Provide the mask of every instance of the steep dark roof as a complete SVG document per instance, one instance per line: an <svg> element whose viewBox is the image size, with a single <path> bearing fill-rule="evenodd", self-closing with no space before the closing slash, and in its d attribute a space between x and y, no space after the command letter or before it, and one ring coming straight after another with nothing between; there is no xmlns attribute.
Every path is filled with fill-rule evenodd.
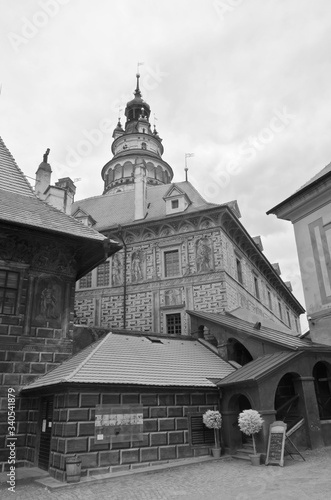
<svg viewBox="0 0 331 500"><path fill-rule="evenodd" d="M31 187L1 138L0 139L0 222L10 223L42 230L49 232L50 231L67 235L101 241L105 240L105 236L86 226L72 217L67 215L53 207L42 201L34 194Z"/></svg>
<svg viewBox="0 0 331 500"><path fill-rule="evenodd" d="M271 343L276 345L283 350L284 348L290 350L330 350L330 346L314 343L306 339L301 339L290 334L287 334L268 327L263 327L263 318L261 318L261 325L260 329L256 329L253 324L232 316L229 314L221 314L198 311L186 311L189 315L212 322L235 332L242 332L251 337L261 341Z"/></svg>
<svg viewBox="0 0 331 500"><path fill-rule="evenodd" d="M27 196L34 197L32 189L29 183L20 169L16 163L15 160L5 145L1 137L0 138L0 189L14 194L18 194Z"/></svg>
<svg viewBox="0 0 331 500"><path fill-rule="evenodd" d="M23 390L34 389L62 383L128 384L133 385L162 386L197 387L216 387L210 379L221 379L235 370L231 365L223 360L213 351L200 342L189 337L173 338L166 336L134 335L109 333L104 338L88 347L60 365L52 371L25 386Z"/></svg>
<svg viewBox="0 0 331 500"><path fill-rule="evenodd" d="M78 201L73 204L72 211L73 215L79 209L80 209L92 216L97 221L93 228L99 231L102 231L118 225L134 224L134 190L130 191L112 194L107 194ZM167 218L164 197L172 186L178 186L180 190L186 193L192 203L187 208L184 212L175 213L179 215L197 212L202 210L219 206L219 205L208 203L189 182L184 181L178 183L147 187L147 215L143 221L164 220ZM141 220L136 222L141 223Z"/></svg>

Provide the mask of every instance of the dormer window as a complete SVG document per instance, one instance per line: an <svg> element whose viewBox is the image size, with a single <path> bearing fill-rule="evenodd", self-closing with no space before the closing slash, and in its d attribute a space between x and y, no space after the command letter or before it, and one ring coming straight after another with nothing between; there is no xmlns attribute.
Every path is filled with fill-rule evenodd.
<svg viewBox="0 0 331 500"><path fill-rule="evenodd" d="M166 194L163 198L166 204L166 215L173 215L173 213L183 212L187 209L191 202L186 193L180 189L177 185L172 185Z"/></svg>

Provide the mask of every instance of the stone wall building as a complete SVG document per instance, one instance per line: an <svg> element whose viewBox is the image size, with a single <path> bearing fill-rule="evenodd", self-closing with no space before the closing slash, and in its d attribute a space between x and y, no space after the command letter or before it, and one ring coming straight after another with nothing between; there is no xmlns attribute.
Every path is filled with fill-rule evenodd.
<svg viewBox="0 0 331 500"><path fill-rule="evenodd" d="M35 194L7 148L0 138L0 386L0 471L9 469L7 440L15 435L16 457L16 466L32 463L43 463L45 449L50 446L51 429L39 430L41 412L51 413L52 409L46 401L24 400L19 397L18 388L54 368L72 354L72 337L74 317L74 302L75 282L118 249L118 245L92 229L83 225L71 217L40 200ZM27 442L27 434L32 429L38 430L38 445L32 453ZM9 420L8 410L15 413L14 420L12 412Z"/></svg>
<svg viewBox="0 0 331 500"><path fill-rule="evenodd" d="M77 201L73 205L72 214L84 223L120 242L124 249L79 281L76 291L76 314L78 323L115 329L138 329L169 334L189 334L191 330L186 309L223 313L228 310L245 319L261 318L294 335L300 334L299 316L304 310L291 292L290 284L282 281L278 264L272 265L263 253L261 237L252 238L240 222L240 212L236 201L219 205L206 202L189 181L172 183L173 169L162 159L163 149L162 142L156 130L152 131L149 120L150 108L141 97L138 75L134 99L127 103L125 129L119 122L113 133L114 140L112 146L113 157L102 169L104 188L103 195Z"/></svg>

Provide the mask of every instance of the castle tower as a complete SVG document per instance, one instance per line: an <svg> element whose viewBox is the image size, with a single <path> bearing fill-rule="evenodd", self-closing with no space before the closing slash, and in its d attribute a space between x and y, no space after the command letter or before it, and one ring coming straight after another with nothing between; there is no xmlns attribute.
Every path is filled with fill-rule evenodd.
<svg viewBox="0 0 331 500"><path fill-rule="evenodd" d="M173 177L173 172L171 167L162 158L163 150L162 141L157 132L155 126L153 132L149 121L150 115L150 106L142 99L142 95L139 87L139 81L140 75L136 74L137 82L133 99L127 103L125 111L126 121L124 129L123 128L120 119L113 133L114 140L111 147L111 150L114 156L103 168L101 173L104 183L104 190L103 194L111 194L126 191L133 190L135 185L135 166L138 160L143 162L146 168L146 184L155 185L169 184Z"/></svg>

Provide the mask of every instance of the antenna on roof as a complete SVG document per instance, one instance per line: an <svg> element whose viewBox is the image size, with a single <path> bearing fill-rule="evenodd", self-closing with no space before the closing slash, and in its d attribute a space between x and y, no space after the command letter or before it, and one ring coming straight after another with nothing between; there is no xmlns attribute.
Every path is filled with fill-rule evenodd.
<svg viewBox="0 0 331 500"><path fill-rule="evenodd" d="M195 156L194 155L194 153L185 153L185 180L187 183L188 179L188 171L187 162L187 158Z"/></svg>

